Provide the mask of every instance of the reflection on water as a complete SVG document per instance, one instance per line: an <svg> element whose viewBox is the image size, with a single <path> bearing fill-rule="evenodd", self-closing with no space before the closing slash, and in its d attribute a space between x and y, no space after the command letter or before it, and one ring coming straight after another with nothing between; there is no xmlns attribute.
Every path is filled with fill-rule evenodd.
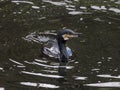
<svg viewBox="0 0 120 90"><path fill-rule="evenodd" d="M38 83L26 82L20 82L21 85L32 86L36 87L40 88L38 87L51 88L59 88L59 86L54 85L50 84Z"/></svg>
<svg viewBox="0 0 120 90"><path fill-rule="evenodd" d="M39 73L34 73L30 72L22 71L22 73L32 75L40 76L53 78L62 78L62 76L54 75L50 75Z"/></svg>
<svg viewBox="0 0 120 90"><path fill-rule="evenodd" d="M2 87L0 87L0 90L6 90Z"/></svg>
<svg viewBox="0 0 120 90"><path fill-rule="evenodd" d="M105 83L100 83L88 84L84 85L86 86L99 87L120 87L120 82L103 82Z"/></svg>
<svg viewBox="0 0 120 90"><path fill-rule="evenodd" d="M31 4L35 4L33 2L27 1L17 1L13 0L15 1L10 1L17 4L22 3Z"/></svg>
<svg viewBox="0 0 120 90"><path fill-rule="evenodd" d="M120 79L120 76L113 76L105 74L106 75L102 74L104 75L96 75L99 77L110 78L116 78Z"/></svg>
<svg viewBox="0 0 120 90"><path fill-rule="evenodd" d="M66 3L62 1L58 2L53 1L49 0L43 0L43 2L45 2L58 6L62 6L66 5Z"/></svg>
<svg viewBox="0 0 120 90"><path fill-rule="evenodd" d="M119 43L120 37L120 24L119 26L120 20L120 0L58 0L12 0L8 1L2 0L0 2L0 61L1 59L0 68L0 90L42 90L46 89L65 90L119 90L120 86L120 73L119 71L120 67L119 63L120 55L120 41ZM73 61L68 63L60 63L59 60L47 57L41 53L44 44L50 39L54 39L53 34L56 35L57 31L63 28L69 28L73 30L84 34L80 38L76 39L70 39L72 40L66 44L75 52L75 57Z"/></svg>

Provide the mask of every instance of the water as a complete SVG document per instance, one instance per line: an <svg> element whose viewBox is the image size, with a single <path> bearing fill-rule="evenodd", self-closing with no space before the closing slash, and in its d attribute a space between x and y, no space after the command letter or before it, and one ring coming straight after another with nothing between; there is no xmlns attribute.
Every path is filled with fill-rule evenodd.
<svg viewBox="0 0 120 90"><path fill-rule="evenodd" d="M120 60L119 62L120 56L120 50L119 48L120 44L119 40L120 40L120 0L29 0L23 1L25 0L0 0L0 62L0 90L48 90L52 89L59 90L119 90L120 88ZM30 40L26 40L25 37L35 32L37 33L41 32L54 33L63 28L68 28L72 29L77 32L82 33L81 37L70 40L67 44L74 52L76 56L75 56L74 60L66 65L61 63L57 60L52 58L48 58L41 53L42 47L45 42L50 37L43 36L42 42L37 41L32 38Z"/></svg>

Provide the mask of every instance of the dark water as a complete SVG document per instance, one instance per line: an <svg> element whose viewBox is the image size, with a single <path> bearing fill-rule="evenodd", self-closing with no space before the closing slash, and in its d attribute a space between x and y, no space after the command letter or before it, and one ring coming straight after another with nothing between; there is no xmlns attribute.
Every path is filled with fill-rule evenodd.
<svg viewBox="0 0 120 90"><path fill-rule="evenodd" d="M120 90L120 30L120 0L28 0L25 1L21 0L0 0L0 90L48 90L52 89L57 90ZM73 50L76 55L73 62L68 63L65 67L61 67L60 61L48 58L41 53L43 43L35 42L35 40L29 41L24 39L27 35L31 35L31 33L38 32L55 32L63 28L69 28L75 31L82 33L82 37L70 40L67 44ZM41 39L44 41L47 39Z"/></svg>

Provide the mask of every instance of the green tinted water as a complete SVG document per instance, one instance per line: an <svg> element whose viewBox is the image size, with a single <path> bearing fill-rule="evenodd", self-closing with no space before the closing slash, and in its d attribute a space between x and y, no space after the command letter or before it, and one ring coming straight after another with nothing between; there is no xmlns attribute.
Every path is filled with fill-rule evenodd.
<svg viewBox="0 0 120 90"><path fill-rule="evenodd" d="M1 0L0 3L0 62L1 60L0 67L0 90L43 90L47 89L64 90L119 90L120 86L120 66L119 62L120 58L120 50L119 48L120 44L119 39L120 41L120 1L118 0L75 0L35 0L37 1L32 0L26 1L16 0ZM70 40L67 44L74 51L76 55L74 61L69 63L65 68L60 68L61 65L59 61L45 57L41 52L42 48L42 43L37 43L33 41L28 41L23 38L30 34L34 32L44 32L48 31L52 32L56 32L63 28L68 28L72 29L77 32L82 33L82 36L79 38Z"/></svg>

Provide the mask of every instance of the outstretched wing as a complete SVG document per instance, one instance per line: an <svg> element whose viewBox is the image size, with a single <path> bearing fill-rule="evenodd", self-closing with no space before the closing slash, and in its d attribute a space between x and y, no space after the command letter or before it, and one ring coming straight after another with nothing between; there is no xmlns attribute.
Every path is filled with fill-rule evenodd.
<svg viewBox="0 0 120 90"><path fill-rule="evenodd" d="M38 43L42 43L47 42L52 39L56 39L56 34L55 33L45 32L34 32L32 33L31 33L28 35L22 38L25 40L30 41L32 41Z"/></svg>

